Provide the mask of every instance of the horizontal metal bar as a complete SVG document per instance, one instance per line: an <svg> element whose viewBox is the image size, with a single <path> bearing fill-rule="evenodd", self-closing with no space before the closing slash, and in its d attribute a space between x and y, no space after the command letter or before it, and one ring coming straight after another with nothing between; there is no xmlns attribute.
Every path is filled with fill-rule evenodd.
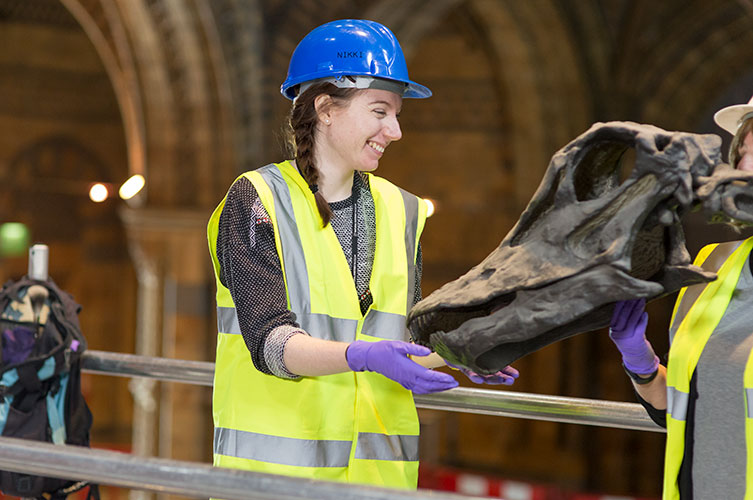
<svg viewBox="0 0 753 500"><path fill-rule="evenodd" d="M93 350L88 350L83 353L82 369L86 371L118 376L132 377L136 376L197 385L213 386L214 363L210 362L194 361L137 355Z"/></svg>
<svg viewBox="0 0 753 500"><path fill-rule="evenodd" d="M456 388L447 391L426 395L413 395L416 405L422 408L511 417L636 430L662 432L667 431L653 422L640 404L544 395L508 391L468 388Z"/></svg>
<svg viewBox="0 0 753 500"><path fill-rule="evenodd" d="M413 395L417 406L421 408L570 423L647 431L666 432L650 419L640 404L533 394L513 391L466 388L457 388L443 392L426 395ZM208 386L212 386L214 369L214 363L182 360L98 351L85 351L83 359L83 370L88 371L123 376L138 376Z"/></svg>
<svg viewBox="0 0 753 500"><path fill-rule="evenodd" d="M149 490L169 494L200 498L283 500L315 499L328 500L335 498L342 500L388 500L429 499L454 500L476 498L462 495L424 490L410 491L299 478L217 467L206 464L161 458L143 457L107 450L53 444L14 438L0 437L0 469L37 475L87 481L97 484L106 484L132 489Z"/></svg>

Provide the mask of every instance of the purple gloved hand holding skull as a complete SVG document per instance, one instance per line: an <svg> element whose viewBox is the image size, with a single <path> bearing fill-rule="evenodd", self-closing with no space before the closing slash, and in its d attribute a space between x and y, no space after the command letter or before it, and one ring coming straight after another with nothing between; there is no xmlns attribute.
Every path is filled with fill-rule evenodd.
<svg viewBox="0 0 753 500"><path fill-rule="evenodd" d="M645 334L648 319L648 315L645 311L645 299L617 301L610 324L609 335L622 355L622 361L625 368L634 374L645 375L654 373L658 369L659 360Z"/></svg>

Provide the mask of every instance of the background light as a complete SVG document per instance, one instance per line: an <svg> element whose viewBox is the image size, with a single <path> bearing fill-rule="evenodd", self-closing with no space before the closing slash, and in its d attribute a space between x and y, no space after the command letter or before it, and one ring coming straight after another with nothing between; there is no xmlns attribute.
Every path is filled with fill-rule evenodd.
<svg viewBox="0 0 753 500"><path fill-rule="evenodd" d="M92 201L97 203L105 201L108 198L109 194L107 187L101 183L96 183L91 186L89 192L89 196Z"/></svg>
<svg viewBox="0 0 753 500"><path fill-rule="evenodd" d="M431 217L434 214L435 210L435 202L432 200L428 198L423 198L423 200L427 206L427 217Z"/></svg>
<svg viewBox="0 0 753 500"><path fill-rule="evenodd" d="M122 184L119 190L119 195L122 199L127 200L132 198L143 188L145 184L145 180L143 176L139 174L136 174L132 176Z"/></svg>
<svg viewBox="0 0 753 500"><path fill-rule="evenodd" d="M28 228L25 224L18 222L7 222L0 225L0 256L7 257L12 257L25 256L30 242L30 232Z"/></svg>

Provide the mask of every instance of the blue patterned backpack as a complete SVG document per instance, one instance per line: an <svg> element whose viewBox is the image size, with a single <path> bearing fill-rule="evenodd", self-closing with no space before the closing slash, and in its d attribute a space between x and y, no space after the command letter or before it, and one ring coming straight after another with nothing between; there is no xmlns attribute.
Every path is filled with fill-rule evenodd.
<svg viewBox="0 0 753 500"><path fill-rule="evenodd" d="M80 376L81 356L87 346L79 325L78 314L81 308L69 294L59 289L52 280L39 281L25 277L18 281L6 283L0 291L0 333L2 337L0 365L0 435L61 444L88 446L92 416L81 392ZM88 483L0 470L0 491L7 495L25 497L64 499L67 495L85 487ZM98 499L98 489L93 486L88 494Z"/></svg>

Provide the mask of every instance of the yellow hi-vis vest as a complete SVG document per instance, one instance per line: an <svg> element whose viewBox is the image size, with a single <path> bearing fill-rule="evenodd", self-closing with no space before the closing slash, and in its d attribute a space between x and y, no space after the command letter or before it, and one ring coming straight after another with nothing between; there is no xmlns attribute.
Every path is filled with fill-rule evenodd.
<svg viewBox="0 0 753 500"><path fill-rule="evenodd" d="M678 500L680 496L678 478L684 455L686 423L690 394L690 381L705 345L724 314L734 292L745 262L753 247L753 237L741 242L733 242L708 245L699 252L694 264L711 271L717 271L717 279L711 282L682 289L677 299L670 328L670 335L674 337L670 348L667 372L667 433L663 493L664 500ZM747 451L746 500L753 500L753 390L753 364L749 355L744 374L744 395L746 403L746 447Z"/></svg>
<svg viewBox="0 0 753 500"><path fill-rule="evenodd" d="M288 380L261 373L254 366L241 334L230 291L220 283L216 242L223 199L208 223L208 240L217 282L218 334L213 399L215 465L278 474L404 488L417 487L419 421L411 392L377 372L353 372ZM426 217L426 206L417 197L376 176L368 174L376 215L376 245L370 285L373 302L366 314L362 315L353 278L343 251L330 224L323 228L312 192L298 171L288 161L241 174L252 182L271 219L286 286L287 305L303 329L316 338L348 342L354 341L407 340L406 317L414 298L417 247Z"/></svg>

